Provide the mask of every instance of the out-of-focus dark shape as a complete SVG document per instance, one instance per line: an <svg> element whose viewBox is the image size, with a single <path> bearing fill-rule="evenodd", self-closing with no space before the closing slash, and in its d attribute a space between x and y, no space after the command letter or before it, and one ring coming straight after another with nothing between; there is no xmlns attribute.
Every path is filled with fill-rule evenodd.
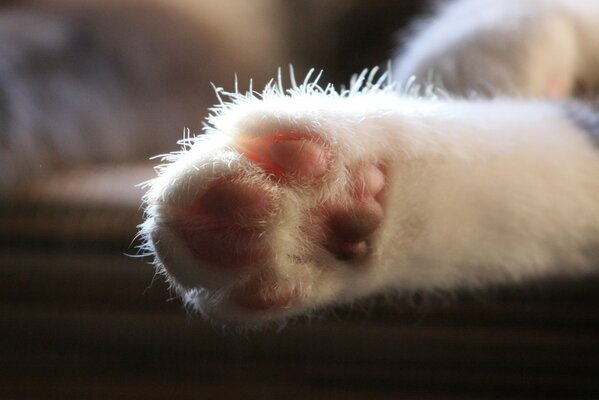
<svg viewBox="0 0 599 400"><path fill-rule="evenodd" d="M70 167L79 163L102 162L119 162L143 158L173 149L185 126L199 132L207 108L216 101L211 83L231 85L236 71L245 79L255 71L258 83L263 83L265 72L253 57L239 57L235 35L230 34L231 26L206 23L214 15L225 11L204 10L201 3L171 6L166 2L137 0L99 1L61 1L21 2L3 7L0 14L0 191L6 191L36 175L46 174L58 167ZM266 43L257 43L256 47L268 47Z"/></svg>

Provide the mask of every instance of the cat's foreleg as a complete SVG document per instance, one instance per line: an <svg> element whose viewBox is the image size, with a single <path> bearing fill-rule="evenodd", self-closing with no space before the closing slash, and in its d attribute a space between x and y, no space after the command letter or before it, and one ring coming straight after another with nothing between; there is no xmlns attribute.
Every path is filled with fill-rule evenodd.
<svg viewBox="0 0 599 400"><path fill-rule="evenodd" d="M212 127L208 134L193 140L190 149L171 157L146 196L148 218L142 229L158 265L189 304L209 316L223 321L252 324L303 314L330 304L346 303L375 293L448 290L521 280L561 273L580 273L591 268L590 250L599 237L599 153L584 130L570 120L560 105L506 101L470 102L405 98L389 92L359 92L346 96L310 91L284 96L274 91L261 98L240 98L211 119Z"/></svg>

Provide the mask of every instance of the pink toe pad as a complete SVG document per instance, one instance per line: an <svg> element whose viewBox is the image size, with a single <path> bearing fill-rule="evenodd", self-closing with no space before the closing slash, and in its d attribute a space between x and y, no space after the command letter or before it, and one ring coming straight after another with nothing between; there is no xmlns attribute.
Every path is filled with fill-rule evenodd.
<svg viewBox="0 0 599 400"><path fill-rule="evenodd" d="M244 308L256 311L264 311L287 306L293 300L295 293L290 287L269 286L270 283L261 280L257 278L251 281L241 288L233 291L232 298L238 305Z"/></svg>
<svg viewBox="0 0 599 400"><path fill-rule="evenodd" d="M237 141L237 148L248 157L268 171L279 175L287 173L293 173L308 177L320 176L326 172L329 164L328 155L325 146L312 135L305 133L288 132L290 133L278 133L242 138Z"/></svg>

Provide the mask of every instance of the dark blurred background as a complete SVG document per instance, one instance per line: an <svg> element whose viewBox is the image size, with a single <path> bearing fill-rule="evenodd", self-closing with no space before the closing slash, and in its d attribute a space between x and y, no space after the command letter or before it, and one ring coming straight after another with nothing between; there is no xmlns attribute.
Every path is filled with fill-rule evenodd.
<svg viewBox="0 0 599 400"><path fill-rule="evenodd" d="M149 6L150 2L12 1L0 4L0 65L0 81L8 85L14 80L36 88L40 102L30 121L42 136L52 130L45 123L46 114L55 117L71 105L55 106L61 97L69 98L69 86L56 89L45 84L66 71L76 77L74 87L84 87L106 71L128 103L131 125L116 127L96 118L91 107L73 118L85 115L86 124L74 125L73 134L111 135L113 129L132 129L134 146L111 159L111 147L90 157L68 158L60 146L65 137L44 146L54 150L35 173L26 169L0 197L0 399L255 399L599 399L599 279L560 280L439 299L415 298L397 303L378 298L353 307L335 310L318 319L293 321L283 329L241 334L214 326L196 316L189 316L146 259L136 258L136 226L141 220L140 198L143 191L134 185L154 175L147 156L175 148L183 126L197 128L215 98L209 81L232 90L234 73L238 74L242 85L254 76L257 88L275 74L277 66L294 63L299 77L311 67L324 70L322 81L345 85L352 74L366 67L387 64L397 45L395 33L427 9L423 2L395 0L227 0L178 1L169 6ZM59 26L71 27L57 50L30 44L48 37L42 26L57 17ZM85 92L94 106L114 95L98 80ZM8 49L22 49L21 63L12 65ZM0 140L8 155L21 151ZM13 125L2 123L5 138ZM115 143L126 149L126 137Z"/></svg>

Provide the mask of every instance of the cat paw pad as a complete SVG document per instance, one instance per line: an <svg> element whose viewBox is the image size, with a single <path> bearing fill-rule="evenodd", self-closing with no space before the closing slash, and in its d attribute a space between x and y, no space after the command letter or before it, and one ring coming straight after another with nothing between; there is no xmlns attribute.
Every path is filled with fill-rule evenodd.
<svg viewBox="0 0 599 400"><path fill-rule="evenodd" d="M384 219L384 196L387 180L385 162L347 158L321 135L299 128L262 130L238 134L211 153L189 155L171 175L164 174L157 180L170 179L165 183L154 186L169 188L161 191L150 191L149 197L158 204L150 209L149 232L157 253L157 258L175 285L193 305L204 313L220 319L253 322L301 313L321 303L323 296L334 296L330 284L347 270L358 271L368 267L370 258L376 245L376 235Z"/></svg>

